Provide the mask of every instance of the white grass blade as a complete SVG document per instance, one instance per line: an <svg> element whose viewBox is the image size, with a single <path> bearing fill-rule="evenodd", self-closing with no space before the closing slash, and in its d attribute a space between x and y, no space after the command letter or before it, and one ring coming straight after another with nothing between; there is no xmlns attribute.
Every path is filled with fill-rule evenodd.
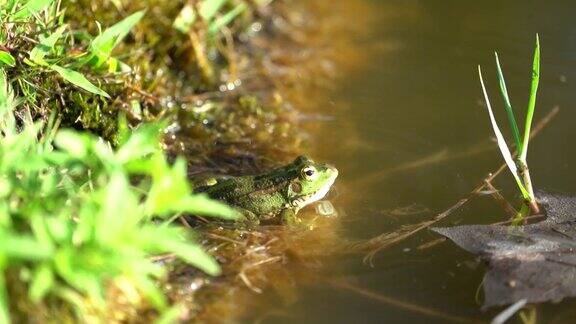
<svg viewBox="0 0 576 324"><path fill-rule="evenodd" d="M516 165L512 157L512 155L502 134L499 129L493 113L489 99L482 76L481 68L482 67L478 66L478 70L481 84L486 104L493 130L496 137L498 146L508 168L510 170L516 181L518 186L520 189L524 198L530 197L527 191L524 187L518 175Z"/></svg>
<svg viewBox="0 0 576 324"><path fill-rule="evenodd" d="M490 324L504 324L509 320L519 311L527 304L527 299L522 299L517 302L511 305L504 310L495 317L493 319Z"/></svg>

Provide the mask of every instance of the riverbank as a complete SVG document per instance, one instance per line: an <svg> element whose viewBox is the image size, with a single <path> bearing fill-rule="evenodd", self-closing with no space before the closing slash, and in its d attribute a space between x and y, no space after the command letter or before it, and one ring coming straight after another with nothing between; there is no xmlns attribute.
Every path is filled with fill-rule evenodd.
<svg viewBox="0 0 576 324"><path fill-rule="evenodd" d="M32 171L47 175L57 183L39 182L57 195L65 179L75 179L60 203L43 211L45 226L26 215L13 229L17 237L30 236L32 246L45 244L41 257L16 249L29 260L21 264L10 261L5 269L9 279L7 303L14 318L126 321L145 321L160 315L183 320L238 319L270 305L264 292L274 291L284 304L297 298L297 285L315 279L338 239L338 218L320 219L311 209L303 215L308 228L294 231L278 225L254 230L225 229L210 222L188 230L200 233L200 240L189 239L184 227L167 224L187 209L174 209L163 192L179 186L182 196L191 195L189 184L182 184L185 163L188 177L208 173L235 175L259 172L285 163L306 149L309 135L301 126L316 105L327 101L325 94L344 67L339 58L350 53L347 63L357 64L349 45L351 34L342 28L342 21L333 22L341 5L303 3L296 1L205 1L192 4L155 1L52 2L48 0L5 6L3 13L2 74L2 97L5 137L16 127L26 135L32 122L48 125L38 131L39 142L21 153L23 159L39 158ZM133 226L125 229L123 246L112 239L112 223L103 221L109 216L122 220L125 215L113 216L103 194L117 187L118 175L114 170L122 172L123 194L116 197L138 210ZM166 230L181 233L171 241L167 232L158 236L157 242L132 241L144 229L156 233L150 218L162 215ZM6 196L16 203L11 219L37 201L10 187ZM196 199L190 210L232 218L227 208ZM89 217L94 232L110 233L106 243L81 231L79 214ZM150 284L158 278L173 307L169 309L160 293ZM174 165L165 164L163 154L156 149L160 124L163 130L162 149ZM14 164L8 170L21 179L28 165ZM89 211L70 209L68 204L103 206ZM130 266L123 265L128 249L136 257ZM71 235L62 235L52 223L68 227ZM66 161L54 160L61 149L70 154ZM219 264L198 251L199 243ZM190 265L197 267L217 277L208 276ZM107 145L93 135L109 140ZM80 166L71 175L71 165Z"/></svg>

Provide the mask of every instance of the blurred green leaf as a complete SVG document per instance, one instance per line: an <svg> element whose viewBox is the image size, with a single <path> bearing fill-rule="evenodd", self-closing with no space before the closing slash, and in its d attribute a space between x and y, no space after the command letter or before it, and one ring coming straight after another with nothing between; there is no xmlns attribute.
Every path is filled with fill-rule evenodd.
<svg viewBox="0 0 576 324"><path fill-rule="evenodd" d="M6 135L15 133L16 129L16 122L14 116L12 112L17 106L19 102L14 96L11 86L8 81L5 71L0 67L0 128Z"/></svg>
<svg viewBox="0 0 576 324"><path fill-rule="evenodd" d="M191 27L196 20L197 16L195 11L192 5L186 4L182 9L179 14L176 18L173 23L173 27L177 30L183 33L188 33Z"/></svg>
<svg viewBox="0 0 576 324"><path fill-rule="evenodd" d="M91 259L91 255L87 254L86 252L72 246L67 246L60 249L54 258L55 269L61 278L62 278L73 287L87 294L99 304L103 303L103 291L104 289L103 284L97 276L102 275L96 271L90 271L84 267L89 266L92 261Z"/></svg>
<svg viewBox="0 0 576 324"><path fill-rule="evenodd" d="M220 274L220 267L218 263L198 245L186 240L185 233L182 228L173 227L172 225L169 225L153 229L149 227L142 228L139 239L146 243L150 249L158 252L163 251L169 251L185 261L197 267L207 273L212 275L216 275Z"/></svg>
<svg viewBox="0 0 576 324"><path fill-rule="evenodd" d="M189 243L179 242L172 239L172 240L157 243L162 246L167 250L173 253L183 260L197 267L210 275L218 275L222 272L217 262L198 245L193 245Z"/></svg>
<svg viewBox="0 0 576 324"><path fill-rule="evenodd" d="M134 276L132 279L135 281L138 287L143 293L146 297L147 296L152 305L158 309L162 310L166 309L167 305L167 301L162 292L149 277L143 276Z"/></svg>
<svg viewBox="0 0 576 324"><path fill-rule="evenodd" d="M186 166L184 160L178 159L171 169L166 163L162 163L156 170L152 170L152 185L146 201L146 210L148 215L158 215L162 216L172 212L176 211L178 205L183 198L191 194L191 189L186 177Z"/></svg>
<svg viewBox="0 0 576 324"><path fill-rule="evenodd" d="M169 309L164 312L160 314L159 318L155 320L154 324L169 324L178 323L181 316L185 310L184 305L180 304L172 305Z"/></svg>
<svg viewBox="0 0 576 324"><path fill-rule="evenodd" d="M0 275L0 323L10 323L10 312L8 304L6 281L4 275ZM1 271L5 271L3 265L0 269Z"/></svg>
<svg viewBox="0 0 576 324"><path fill-rule="evenodd" d="M47 246L43 244L30 235L16 234L4 231L0 231L0 253L1 253L11 258L34 261L44 260L52 256L53 252L50 246Z"/></svg>
<svg viewBox="0 0 576 324"><path fill-rule="evenodd" d="M54 278L54 274L50 265L46 264L43 264L38 267L34 273L31 284L30 289L30 297L33 302L39 302L49 291L53 287L55 279Z"/></svg>
<svg viewBox="0 0 576 324"><path fill-rule="evenodd" d="M221 7L229 0L203 0L205 1L201 2L199 12L201 17L207 21L212 19L216 14Z"/></svg>
<svg viewBox="0 0 576 324"><path fill-rule="evenodd" d="M129 137L125 141L121 147L117 150L117 158L123 163L128 163L131 161L137 160L150 155L155 152L160 152L160 148L159 144L161 136L161 130L163 127L163 123L157 124L149 124L141 125L135 129Z"/></svg>
<svg viewBox="0 0 576 324"><path fill-rule="evenodd" d="M244 11L247 9L247 5L245 3L241 3L225 14L212 22L209 26L208 30L210 35L214 35L218 33L221 29L223 27L227 25L231 22Z"/></svg>
<svg viewBox="0 0 576 324"><path fill-rule="evenodd" d="M66 151L67 153L76 158L85 158L88 153L89 149L90 141L89 137L77 133L71 130L60 130L55 137L54 142L59 148Z"/></svg>
<svg viewBox="0 0 576 324"><path fill-rule="evenodd" d="M13 67L15 66L16 62L15 58L9 53L5 51L0 50L0 63L1 63L8 66Z"/></svg>
<svg viewBox="0 0 576 324"><path fill-rule="evenodd" d="M52 4L54 0L28 0L18 11L11 15L12 20L21 20L29 17L34 15L47 7Z"/></svg>
<svg viewBox="0 0 576 324"><path fill-rule="evenodd" d="M205 195L194 195L192 196L187 196L180 200L175 207L179 210L196 215L209 216L213 216L230 220L236 220L241 218L241 214L234 210L234 209L223 203L212 199Z"/></svg>

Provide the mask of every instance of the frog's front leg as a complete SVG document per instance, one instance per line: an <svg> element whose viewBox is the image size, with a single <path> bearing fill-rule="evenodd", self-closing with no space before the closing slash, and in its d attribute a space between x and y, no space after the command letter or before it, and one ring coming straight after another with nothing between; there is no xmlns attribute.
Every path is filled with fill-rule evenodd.
<svg viewBox="0 0 576 324"><path fill-rule="evenodd" d="M281 218L283 223L289 226L296 226L301 224L301 220L296 216L296 211L292 209L287 208L281 211Z"/></svg>

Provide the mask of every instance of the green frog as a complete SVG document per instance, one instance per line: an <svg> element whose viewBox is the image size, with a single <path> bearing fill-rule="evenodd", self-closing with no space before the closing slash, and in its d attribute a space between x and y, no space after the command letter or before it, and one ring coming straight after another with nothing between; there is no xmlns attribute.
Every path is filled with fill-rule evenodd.
<svg viewBox="0 0 576 324"><path fill-rule="evenodd" d="M250 223L259 224L261 220L269 220L279 216L286 224L297 224L296 213L303 207L321 199L326 195L338 175L338 171L335 167L325 164L317 163L305 156L300 156L291 163L287 165L262 174L245 176L212 178L202 186L196 188L195 192L205 192L209 197L223 201L237 209Z"/></svg>

